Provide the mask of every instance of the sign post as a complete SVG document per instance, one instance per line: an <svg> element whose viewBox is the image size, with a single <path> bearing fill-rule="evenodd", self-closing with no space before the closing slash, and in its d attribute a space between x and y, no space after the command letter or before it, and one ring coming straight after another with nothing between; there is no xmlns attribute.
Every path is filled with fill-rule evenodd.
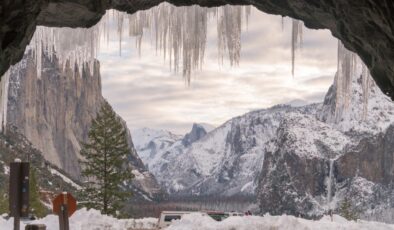
<svg viewBox="0 0 394 230"><path fill-rule="evenodd" d="M9 193L9 202L10 216L14 217L14 230L20 230L20 217L27 217L29 210L29 162L22 162L18 159L15 159L15 162L10 163L10 170Z"/></svg>
<svg viewBox="0 0 394 230"><path fill-rule="evenodd" d="M69 218L76 210L77 206L75 198L69 193L65 192L64 192L56 196L56 197L53 201L53 212L57 214L59 217L59 229L62 230L69 230Z"/></svg>

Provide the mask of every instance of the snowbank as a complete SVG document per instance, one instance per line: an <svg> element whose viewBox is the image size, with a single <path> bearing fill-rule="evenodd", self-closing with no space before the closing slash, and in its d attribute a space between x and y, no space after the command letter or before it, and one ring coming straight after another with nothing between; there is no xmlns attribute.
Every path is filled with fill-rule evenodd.
<svg viewBox="0 0 394 230"><path fill-rule="evenodd" d="M239 216L230 217L221 222L216 221L207 216L203 216L197 213L186 215L180 220L175 222L165 230L259 230L263 229L282 230L339 230L337 229L346 230L387 230L394 229L394 225L388 225L383 223L362 221L355 222L347 220L339 216L334 215L334 220L332 223L329 217L324 217L320 220L316 221L308 220L291 216L271 216L267 215L262 217L257 216L253 216L237 217Z"/></svg>
<svg viewBox="0 0 394 230"><path fill-rule="evenodd" d="M204 216L199 213L194 213L183 216L181 220L175 221L165 230L259 230L263 229L278 230L346 230L394 230L394 225L390 225L378 222L358 221L349 221L337 215L334 216L334 220L332 223L329 217L324 217L320 220L316 221L308 220L291 216L272 216L268 215L261 217L260 216L230 217L221 222L217 222L208 216ZM70 219L70 229L75 230L149 230L156 229L157 218L130 219L125 219L121 220L105 215L101 215L99 211L95 210L80 209ZM46 225L48 230L58 230L58 217L54 215L49 215L46 217L31 223L41 223ZM8 230L13 229L13 219L6 220L0 216L0 230ZM21 223L21 229L24 229L25 225Z"/></svg>
<svg viewBox="0 0 394 230"><path fill-rule="evenodd" d="M77 211L70 219L70 229L75 230L99 230L103 229L110 230L116 230L151 229L155 229L158 221L156 218L130 219L121 219L121 220L111 217L112 216L101 215L99 211L91 209L87 210L84 208ZM31 222L32 223L39 223L47 225L47 230L55 230L59 229L58 216L53 215L49 215L44 218ZM0 217L0 230L6 230L13 229L13 218L6 220ZM24 229L25 225L21 223L21 229Z"/></svg>

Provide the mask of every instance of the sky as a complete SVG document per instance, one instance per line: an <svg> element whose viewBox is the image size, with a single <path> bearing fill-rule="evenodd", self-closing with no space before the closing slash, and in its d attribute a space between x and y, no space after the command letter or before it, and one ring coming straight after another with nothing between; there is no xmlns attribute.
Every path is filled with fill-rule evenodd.
<svg viewBox="0 0 394 230"><path fill-rule="evenodd" d="M163 60L163 56L156 52L149 36L143 37L141 57L135 47L135 38L123 36L122 41L122 53L119 55L119 40L115 35L102 44L98 58L101 64L102 88L104 96L127 123L131 130L144 127L167 130L177 134L184 134L190 130L193 123L204 123L217 127L232 118L254 110L265 108L284 103L298 105L323 101L324 96L333 80L337 64L337 41L328 30L314 30L304 29L303 46L296 56L295 75L291 76L291 19L285 17L283 30L281 16L268 15L253 8L247 27L245 25L241 37L241 58L238 66L231 66L226 62L222 65L218 65L217 50L217 31L214 18L208 22L208 32L204 63L202 69L193 73L190 85L185 84L185 80L181 74L171 71L167 62Z"/></svg>

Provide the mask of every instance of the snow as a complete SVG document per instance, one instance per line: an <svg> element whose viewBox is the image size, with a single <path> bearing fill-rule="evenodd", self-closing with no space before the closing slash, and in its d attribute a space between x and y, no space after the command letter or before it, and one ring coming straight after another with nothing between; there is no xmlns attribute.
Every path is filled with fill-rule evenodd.
<svg viewBox="0 0 394 230"><path fill-rule="evenodd" d="M244 184L244 186L242 186L241 191L242 192L248 188L249 187L253 185L253 181L249 181L251 182L246 182L248 183Z"/></svg>
<svg viewBox="0 0 394 230"><path fill-rule="evenodd" d="M74 182L68 177L56 170L57 169L50 168L50 170L51 174L56 175L60 177L67 183L68 183L74 187L79 190L83 188Z"/></svg>
<svg viewBox="0 0 394 230"><path fill-rule="evenodd" d="M312 230L316 229L323 230L387 230L394 229L394 225L392 225L376 222L359 220L357 221L348 221L339 215L334 215L332 222L329 216L325 216L319 220L309 220L286 215L278 216L265 215L263 216L232 216L220 222L214 220L210 217L201 213L192 213L183 216L181 220L174 221L166 230L252 230L269 229L292 230ZM70 229L77 230L96 230L100 229L117 230L153 230L157 228L158 219L154 218L130 219L117 219L111 216L103 215L98 211L93 209L88 210L84 208L75 212L70 218ZM49 215L44 218L29 222L29 224L45 224L48 230L53 230L58 229L58 216L53 215ZM13 218L6 220L2 215L0 218L0 229L8 230L13 228ZM23 229L27 223L21 222L21 229Z"/></svg>
<svg viewBox="0 0 394 230"><path fill-rule="evenodd" d="M133 179L140 180L144 180L145 178L145 176L137 170L135 168L133 171L132 169L132 174L136 177Z"/></svg>
<svg viewBox="0 0 394 230"><path fill-rule="evenodd" d="M369 74L363 62L358 58L348 53L351 51L340 51L346 53L338 65L341 66L336 76L334 84L335 92L334 98L325 97L335 102L335 107L331 109L332 104L324 105L323 106L319 116L323 120L342 132L353 131L363 133L376 134L380 132L384 132L390 124L394 123L394 105L389 97L380 90ZM352 62L351 66L348 62Z"/></svg>
<svg viewBox="0 0 394 230"><path fill-rule="evenodd" d="M6 165L3 165L4 171L5 174L8 175L9 175L10 171L10 167Z"/></svg>
<svg viewBox="0 0 394 230"><path fill-rule="evenodd" d="M257 182L264 160L265 153L269 152L274 153L278 151L277 146L281 146L282 150L295 154L302 158L321 158L328 163L332 159L339 157L351 147L357 145L361 138L384 131L390 124L394 123L394 105L390 99L382 93L367 73L364 64L359 60L352 64L350 81L340 87L336 81L331 90L327 93L325 103L293 107L288 105L280 105L248 113L230 120L206 134L204 137L188 146L183 146L180 137L163 130L144 129L133 134L133 139L138 153L162 186L170 193L203 194L219 194L223 195L244 194L254 194ZM319 200L321 207L327 208L336 204L337 197L332 197L336 192L335 184L329 183L329 177L325 182L327 190L333 190ZM337 112L338 106L336 102L337 94L344 95L346 91L341 91L343 87L351 89L350 97L346 103L350 103L339 117ZM277 143L276 140L288 140L284 143ZM330 179L335 182L335 177ZM368 86L364 86L367 80Z"/></svg>
<svg viewBox="0 0 394 230"><path fill-rule="evenodd" d="M78 210L71 216L69 221L70 229L77 230L97 230L101 229L116 230L132 230L136 229L140 230L142 229L147 230L152 229L156 229L157 221L159 221L155 218L131 219L117 219L110 216L105 215L101 215L99 211L92 209L88 210L85 208ZM29 222L31 224L45 224L48 230L54 230L59 228L59 220L58 216L53 215L49 215L44 218ZM0 218L0 229L3 230L13 229L13 217L7 220L1 217ZM25 223L21 223L21 229L25 229Z"/></svg>
<svg viewBox="0 0 394 230"><path fill-rule="evenodd" d="M181 220L176 221L165 230L254 230L269 229L292 230L313 230L317 229L322 230L335 230L339 229L344 230L385 230L394 229L394 225L390 225L376 222L371 222L359 220L356 222L347 220L335 214L331 223L330 217L326 216L321 219L316 221L303 219L285 215L279 216L274 216L266 215L262 217L258 216L243 216L245 217L233 216L228 218L220 222L218 222L207 216L197 213L191 213L193 214L184 215Z"/></svg>

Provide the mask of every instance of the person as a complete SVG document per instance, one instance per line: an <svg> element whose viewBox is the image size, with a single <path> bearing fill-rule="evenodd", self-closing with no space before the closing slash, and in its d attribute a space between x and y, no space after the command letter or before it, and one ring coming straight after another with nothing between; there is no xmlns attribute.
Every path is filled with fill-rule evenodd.
<svg viewBox="0 0 394 230"><path fill-rule="evenodd" d="M250 210L247 211L247 212L250 217L252 214Z"/></svg>

